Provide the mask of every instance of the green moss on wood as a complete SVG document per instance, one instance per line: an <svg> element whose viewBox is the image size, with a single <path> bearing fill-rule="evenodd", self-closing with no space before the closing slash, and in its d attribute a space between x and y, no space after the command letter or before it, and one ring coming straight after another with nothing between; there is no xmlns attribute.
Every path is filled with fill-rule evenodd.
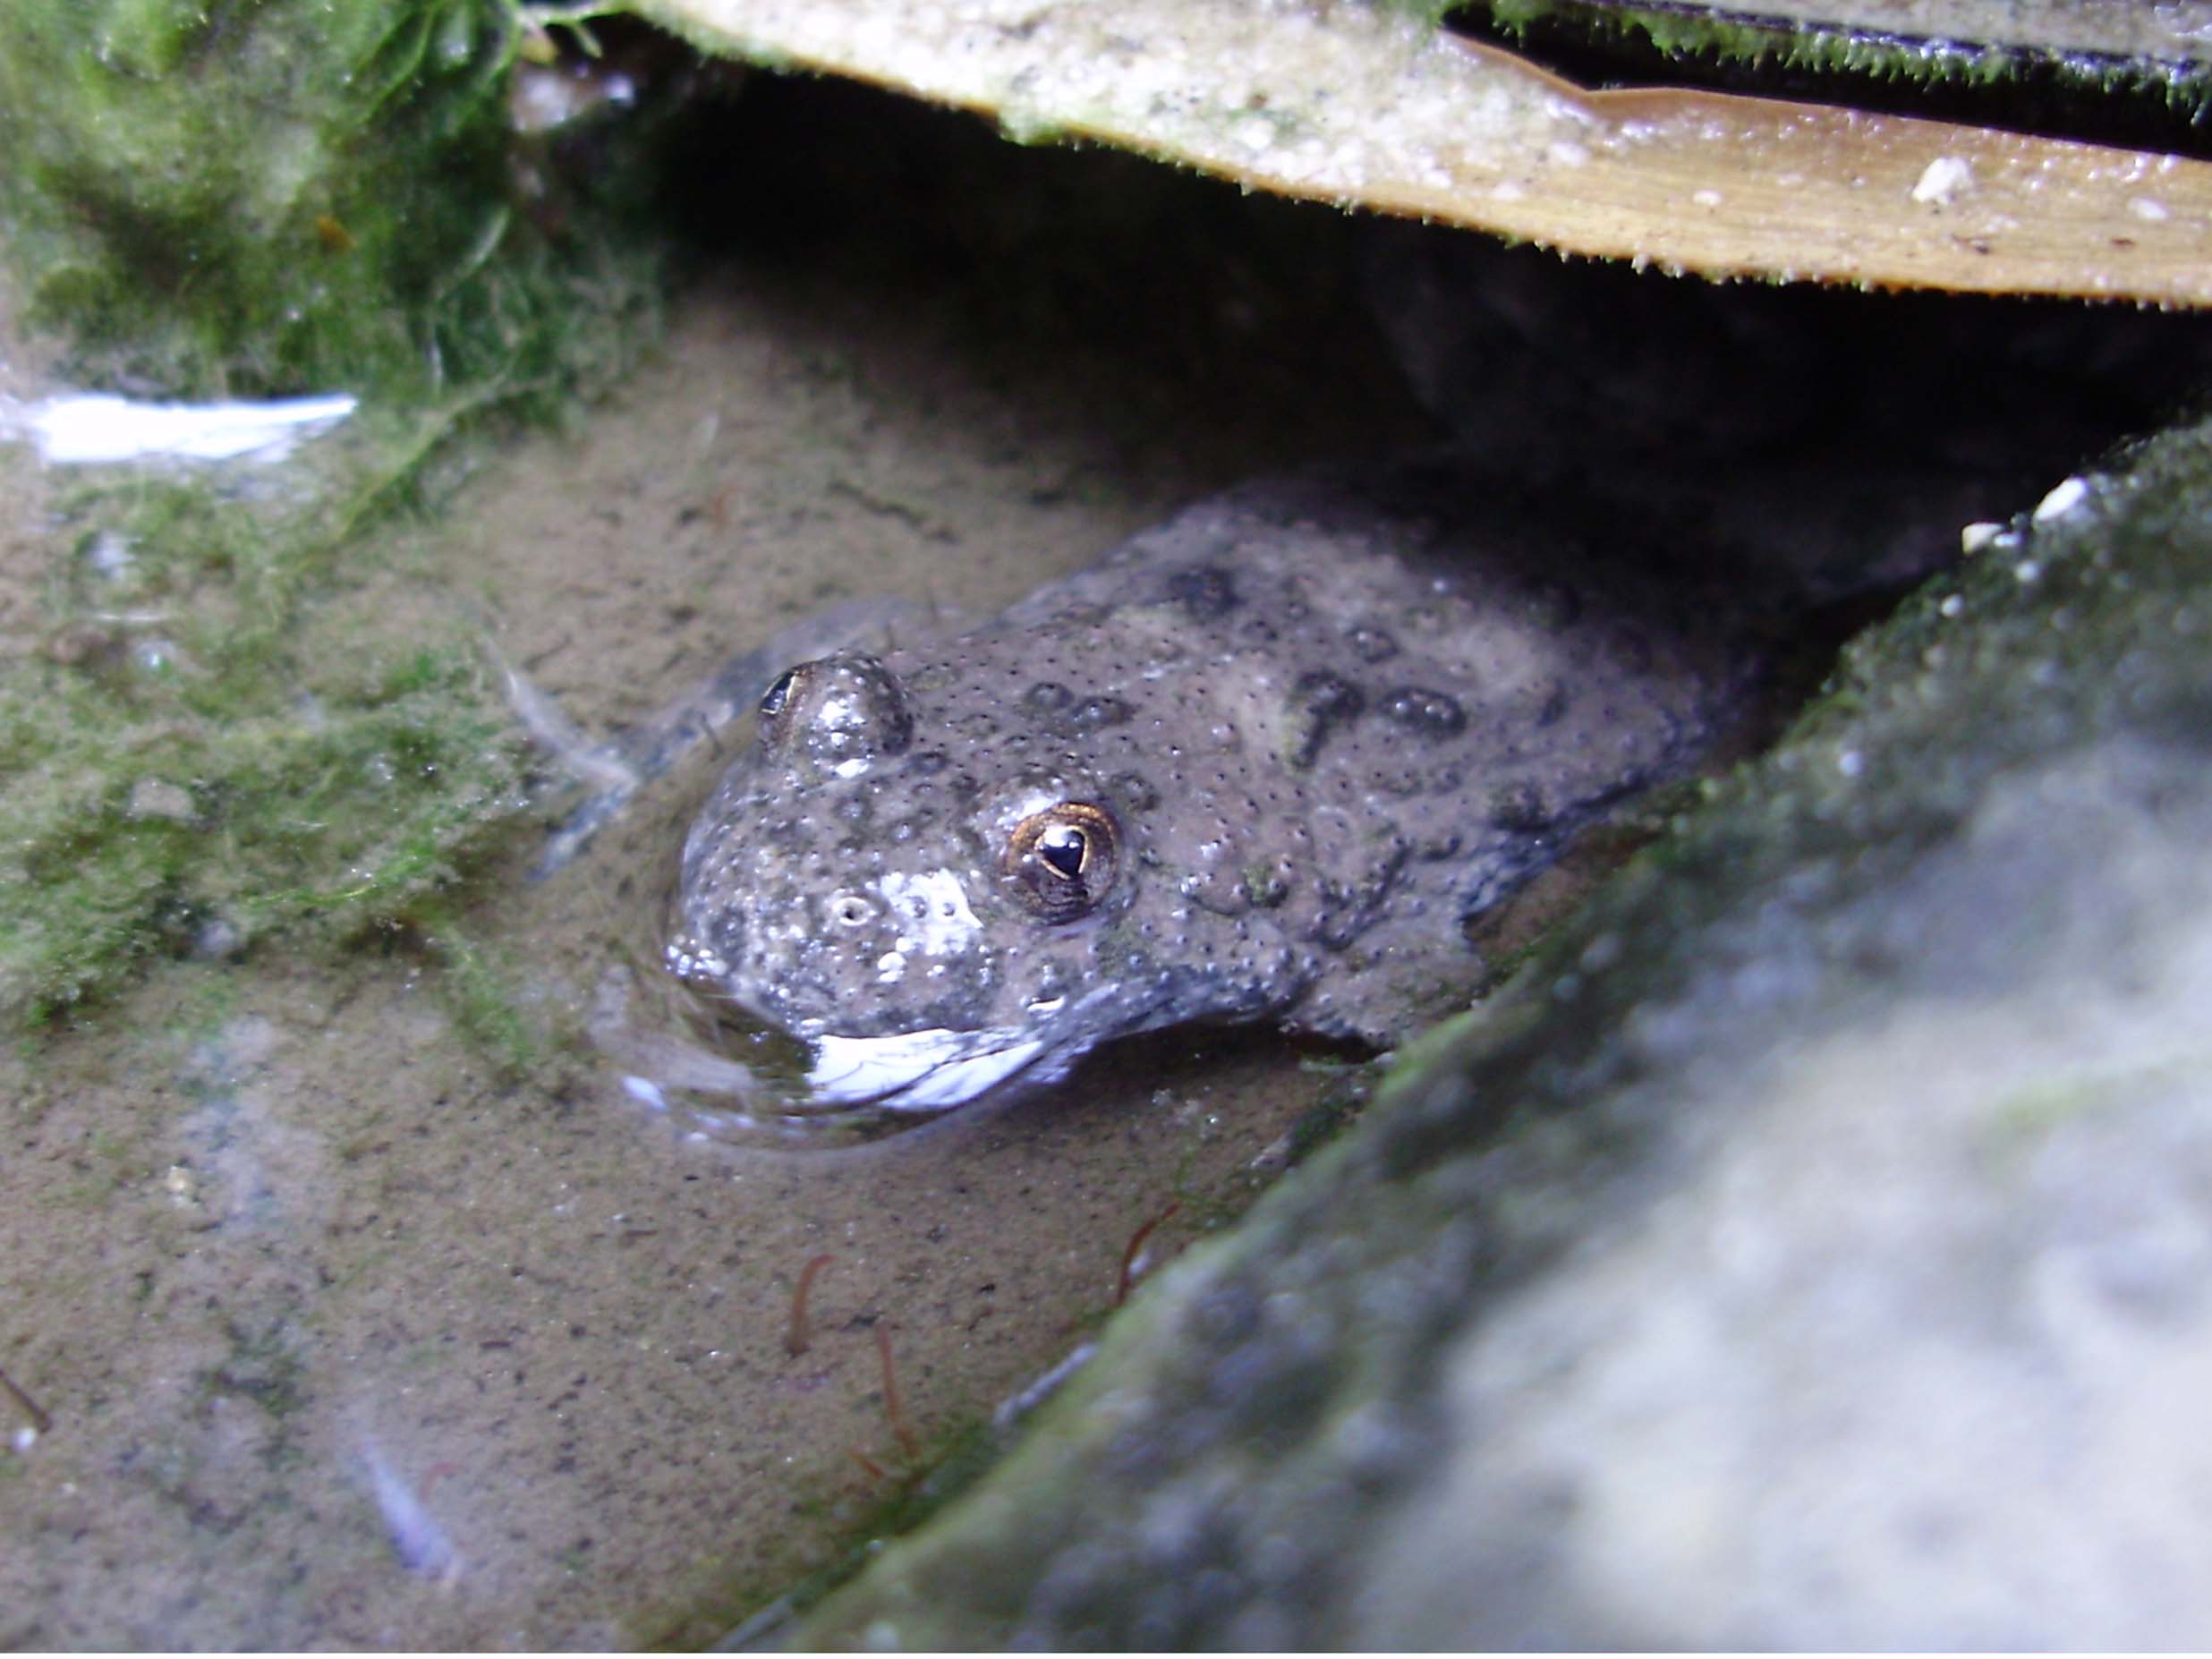
<svg viewBox="0 0 2212 1659"><path fill-rule="evenodd" d="M1990 8L1988 38L1923 38L1834 23L1805 23L1740 7L1615 4L1611 0L1492 0L1454 10L1486 17L1490 26L1516 38L1544 26L1604 48L1652 51L1667 57L1796 74L1852 76L1867 81L2004 86L2032 72L2080 94L2136 97L2150 91L2185 114L2203 107L2207 86L2200 68L2123 55L2046 47L2006 32L2022 26L2004 7ZM1839 88L1834 101L1850 102L1849 90Z"/></svg>

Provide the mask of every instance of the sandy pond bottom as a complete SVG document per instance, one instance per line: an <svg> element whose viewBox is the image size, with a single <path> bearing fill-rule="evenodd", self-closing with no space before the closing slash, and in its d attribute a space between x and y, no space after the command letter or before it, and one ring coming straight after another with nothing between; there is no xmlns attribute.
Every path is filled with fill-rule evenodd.
<svg viewBox="0 0 2212 1659"><path fill-rule="evenodd" d="M561 1101L498 1087L454 1044L442 1016L404 972L349 981L302 969L285 985L175 986L134 1010L166 1027L201 1024L205 1036L132 1039L62 1068L11 1164L10 1372L49 1414L49 1428L7 1466L3 1636L13 1645L619 1645L675 1633L776 1570L805 1563L905 1467L884 1400L875 1328L888 1331L912 1432L933 1445L1076 1342L1113 1298L1124 1241L1176 1197L1200 1223L1246 1193L1267 1145L1313 1089L1251 1050L1177 1075L1172 1056L1153 1059L1154 1076L1076 1079L1063 1093L847 1154L787 1156L685 1144L600 1087ZM787 1351L791 1297L804 1263L822 1253L804 1353ZM1180 1213L1161 1230L1167 1249L1191 1236Z"/></svg>
<svg viewBox="0 0 2212 1659"><path fill-rule="evenodd" d="M787 1577L827 1557L907 1468L886 1400L877 1332L888 1334L908 1425L927 1454L1073 1349L1110 1311L1132 1234L1177 1204L1150 1243L1155 1261L1239 1210L1281 1161L1283 1137L1332 1083L1272 1035L1190 1033L1107 1051L1050 1092L847 1153L725 1145L640 1106L589 1052L515 1082L456 1033L432 962L398 949L342 960L260 952L242 965L172 964L70 1033L0 1057L0 1093L12 1103L0 1158L1 1364L23 1397L0 1397L0 1646L588 1646L708 1640ZM658 360L571 435L521 444L459 490L438 525L390 531L345 602L388 619L471 607L498 645L594 736L651 712L737 651L832 600L883 594L953 613L983 614L1206 490L1318 454L1417 441L1423 430L1381 367L1337 377L1317 403L1277 396L1272 379L1331 351L1383 360L1360 331L1300 326L1286 346L1246 315L1247 379L1195 364L1210 394L1102 339L1040 366L1033 345L992 346L963 288L854 275L857 256L830 276L802 263L738 264L693 285ZM712 778L710 760L670 773L575 866L533 885L520 855L469 924L547 1030L580 1028L607 977L647 974L683 824ZM805 1265L820 1256L806 1350L787 1351L792 1297Z"/></svg>

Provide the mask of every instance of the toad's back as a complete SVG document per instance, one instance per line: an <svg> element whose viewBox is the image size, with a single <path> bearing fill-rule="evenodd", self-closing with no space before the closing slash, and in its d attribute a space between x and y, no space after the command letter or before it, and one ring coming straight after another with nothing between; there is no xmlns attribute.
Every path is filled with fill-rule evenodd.
<svg viewBox="0 0 2212 1659"><path fill-rule="evenodd" d="M1579 534L1474 495L1461 474L1410 465L1366 482L1314 481L1252 486L1199 505L966 635L933 648L829 658L792 671L764 701L761 743L731 768L689 839L672 966L816 1044L816 1095L922 1108L953 1104L1018 1071L1053 1071L1104 1037L1200 1018L1254 1018L1386 1042L1398 1035L1412 993L1475 978L1462 923L1553 857L1563 838L1616 796L1682 770L1709 737L1742 672L1714 583L1664 572L1603 523Z"/></svg>

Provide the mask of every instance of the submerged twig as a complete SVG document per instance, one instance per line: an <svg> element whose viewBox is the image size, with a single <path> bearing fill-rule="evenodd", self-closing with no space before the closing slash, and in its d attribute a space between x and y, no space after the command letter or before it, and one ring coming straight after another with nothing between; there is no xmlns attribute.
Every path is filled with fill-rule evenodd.
<svg viewBox="0 0 2212 1659"><path fill-rule="evenodd" d="M809 1346L808 1303L811 1289L817 1275L833 1261L831 1254L824 1253L811 1258L803 1268L793 1297L786 1339L787 1352L795 1357L805 1353Z"/></svg>
<svg viewBox="0 0 2212 1659"><path fill-rule="evenodd" d="M1178 1213L1181 1207L1179 1201L1170 1202L1164 1209L1136 1229L1128 1240L1122 1255L1114 1305L1119 1306L1125 1304L1133 1286L1133 1271L1138 1256L1146 1240L1157 1228Z"/></svg>
<svg viewBox="0 0 2212 1659"><path fill-rule="evenodd" d="M12 1379L4 1369L0 1369L0 1387L29 1420L30 1427L42 1436L51 1431L52 1420L48 1413Z"/></svg>

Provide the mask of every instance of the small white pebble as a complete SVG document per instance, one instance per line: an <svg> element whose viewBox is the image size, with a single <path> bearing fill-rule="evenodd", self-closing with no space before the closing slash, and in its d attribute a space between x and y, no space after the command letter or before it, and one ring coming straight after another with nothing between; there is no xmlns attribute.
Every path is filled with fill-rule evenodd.
<svg viewBox="0 0 2212 1659"><path fill-rule="evenodd" d="M1964 157L1946 155L1939 157L1929 163L1910 191L1910 199L1916 202L1938 206L1949 206L1961 192L1971 187L1974 181L1972 163Z"/></svg>
<svg viewBox="0 0 2212 1659"><path fill-rule="evenodd" d="M1996 522L1978 521L1963 526L1961 532L1961 545L1962 553L1969 556L1979 553L1993 544L2003 532L2004 526Z"/></svg>
<svg viewBox="0 0 2212 1659"><path fill-rule="evenodd" d="M2154 199L2140 197L2131 200L2128 204L2128 211L2139 219L2151 223L2164 222L2170 217L2169 210L2163 203Z"/></svg>
<svg viewBox="0 0 2212 1659"><path fill-rule="evenodd" d="M2013 574L2018 581L2024 585L2031 584L2039 579L2041 573L2041 566L2034 560L2023 560L2013 567Z"/></svg>
<svg viewBox="0 0 2212 1659"><path fill-rule="evenodd" d="M24 1425L15 1429L11 1441L12 1448L18 1455L30 1453L38 1439L38 1429L29 1425Z"/></svg>
<svg viewBox="0 0 2212 1659"><path fill-rule="evenodd" d="M2086 481L2079 476L2071 476L2053 489L2038 504L2031 515L2032 522L2040 524L2053 521L2071 512L2088 498L2089 489Z"/></svg>
<svg viewBox="0 0 2212 1659"><path fill-rule="evenodd" d="M1244 149L1255 154L1263 153L1273 147L1277 137L1277 130L1272 123L1262 116L1248 116L1235 123L1230 129L1230 137Z"/></svg>
<svg viewBox="0 0 2212 1659"><path fill-rule="evenodd" d="M1962 614L1965 608L1962 597L1955 593L1946 596L1938 606L1939 613L1946 618L1954 618Z"/></svg>
<svg viewBox="0 0 2212 1659"><path fill-rule="evenodd" d="M1858 750L1844 750L1839 753L1836 763L1838 771L1844 777L1855 778L1862 775L1865 766L1863 755Z"/></svg>

